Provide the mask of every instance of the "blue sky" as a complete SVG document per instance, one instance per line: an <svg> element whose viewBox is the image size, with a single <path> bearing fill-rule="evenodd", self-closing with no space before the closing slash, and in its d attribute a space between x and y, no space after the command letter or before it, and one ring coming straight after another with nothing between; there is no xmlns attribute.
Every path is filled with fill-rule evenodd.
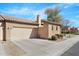
<svg viewBox="0 0 79 59"><path fill-rule="evenodd" d="M75 3L77 4L72 3L68 4L67 2L67 4L61 3L57 4L59 3L0 3L0 14L10 15L11 16L15 16L19 18L26 18L27 19L36 20L36 15L38 15L39 14L41 18L46 19L46 17L45 13L44 13L47 8L51 8L60 7L61 9L61 13L60 13L64 18L65 19L70 20L72 24L70 25L72 26L79 27L79 4Z"/></svg>

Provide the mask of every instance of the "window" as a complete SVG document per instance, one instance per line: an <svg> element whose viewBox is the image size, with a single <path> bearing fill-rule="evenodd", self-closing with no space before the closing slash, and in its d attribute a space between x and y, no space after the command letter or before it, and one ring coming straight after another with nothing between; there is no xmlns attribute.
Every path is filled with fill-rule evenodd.
<svg viewBox="0 0 79 59"><path fill-rule="evenodd" d="M56 26L56 30L58 30L58 26Z"/></svg>
<svg viewBox="0 0 79 59"><path fill-rule="evenodd" d="M53 27L52 25L52 29L53 31Z"/></svg>

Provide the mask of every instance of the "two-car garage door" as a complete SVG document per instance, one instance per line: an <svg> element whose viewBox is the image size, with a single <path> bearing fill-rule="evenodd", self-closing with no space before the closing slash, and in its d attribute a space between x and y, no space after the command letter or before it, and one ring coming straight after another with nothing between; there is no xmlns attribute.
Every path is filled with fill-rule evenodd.
<svg viewBox="0 0 79 59"><path fill-rule="evenodd" d="M29 39L31 35L32 31L32 28L13 28L11 31L11 39L14 40L27 39Z"/></svg>

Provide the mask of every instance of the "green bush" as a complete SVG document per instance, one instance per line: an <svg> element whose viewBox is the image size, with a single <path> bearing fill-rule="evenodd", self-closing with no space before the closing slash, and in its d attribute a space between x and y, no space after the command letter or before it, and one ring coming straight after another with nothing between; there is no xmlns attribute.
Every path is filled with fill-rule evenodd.
<svg viewBox="0 0 79 59"><path fill-rule="evenodd" d="M63 36L64 35L60 34L60 37L63 38Z"/></svg>
<svg viewBox="0 0 79 59"><path fill-rule="evenodd" d="M59 34L55 34L56 37L59 38L60 38L60 35Z"/></svg>
<svg viewBox="0 0 79 59"><path fill-rule="evenodd" d="M56 36L52 36L52 37L47 40L57 40Z"/></svg>
<svg viewBox="0 0 79 59"><path fill-rule="evenodd" d="M61 34L56 34L54 35L58 38L63 38L63 35Z"/></svg>

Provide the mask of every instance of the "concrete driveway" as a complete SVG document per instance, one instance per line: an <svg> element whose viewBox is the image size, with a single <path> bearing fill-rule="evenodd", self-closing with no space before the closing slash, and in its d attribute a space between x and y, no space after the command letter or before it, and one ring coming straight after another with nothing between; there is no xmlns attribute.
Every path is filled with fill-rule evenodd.
<svg viewBox="0 0 79 59"><path fill-rule="evenodd" d="M20 40L13 40L4 42L0 42L0 46L1 44L0 49L0 55L7 55L20 56L57 56L61 55L75 44L79 41L79 36L76 36L72 38L67 38L66 40L58 41L51 41L39 39L34 39Z"/></svg>
<svg viewBox="0 0 79 59"><path fill-rule="evenodd" d="M23 50L24 50L25 54L22 55L38 56L58 56L62 54L70 48L79 41L79 36L76 36L72 38L66 38L68 39L58 42L60 41L51 41L39 39L31 39L27 40L29 39L25 40L23 40L11 41L14 42L14 44L15 44Z"/></svg>

